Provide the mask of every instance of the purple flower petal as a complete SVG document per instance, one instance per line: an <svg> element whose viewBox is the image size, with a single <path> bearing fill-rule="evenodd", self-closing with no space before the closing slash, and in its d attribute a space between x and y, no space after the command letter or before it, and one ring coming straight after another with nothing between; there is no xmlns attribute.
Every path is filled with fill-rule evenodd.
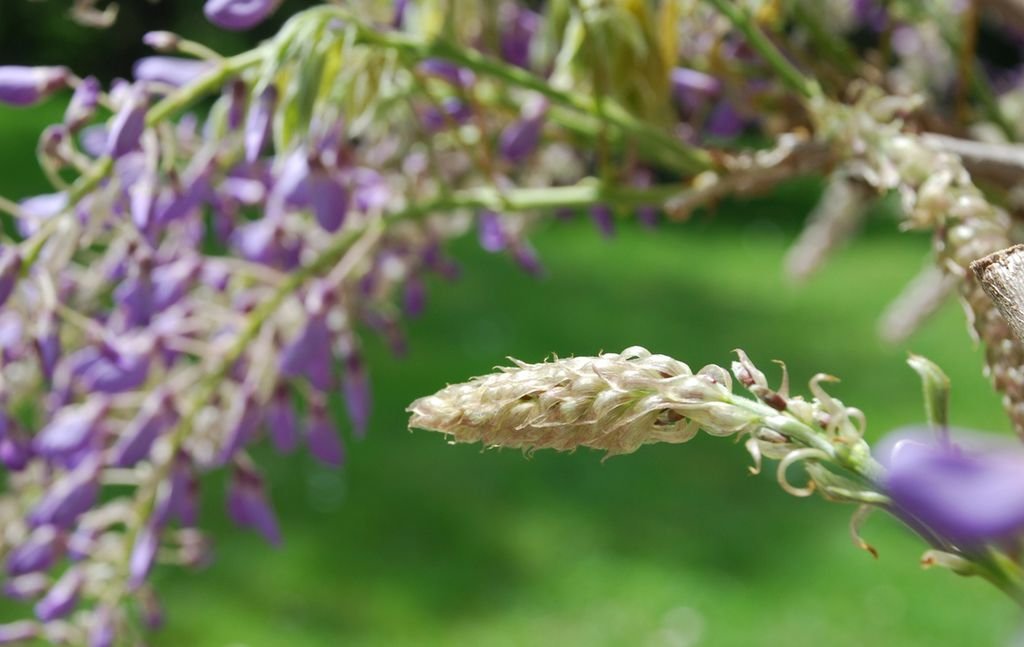
<svg viewBox="0 0 1024 647"><path fill-rule="evenodd" d="M326 319L323 315L312 315L308 320L306 326L298 336L282 350L281 356L280 371L283 376L290 377L305 376L314 388L326 392L334 388L333 365L333 358L330 351L332 338Z"/></svg>
<svg viewBox="0 0 1024 647"><path fill-rule="evenodd" d="M147 111L146 100L140 92L134 91L113 118L107 137L106 154L116 159L138 149L142 135L144 131Z"/></svg>
<svg viewBox="0 0 1024 647"><path fill-rule="evenodd" d="M236 469L229 487L228 506L230 516L239 526L256 530L271 544L277 546L281 544L281 535L276 516L266 499L263 483L259 476L246 470Z"/></svg>
<svg viewBox="0 0 1024 647"><path fill-rule="evenodd" d="M606 238L612 238L615 234L615 226L614 215L610 207L599 203L591 208L591 216L602 235Z"/></svg>
<svg viewBox="0 0 1024 647"><path fill-rule="evenodd" d="M56 481L45 493L29 514L29 521L35 526L50 524L66 529L72 527L76 519L93 505L97 498L100 487L98 480L100 463L94 460L87 460L71 471L65 474Z"/></svg>
<svg viewBox="0 0 1024 647"><path fill-rule="evenodd" d="M14 66L0 66L0 103L23 107L32 105L40 101L56 91L65 87L70 77L70 71L64 67L36 67Z"/></svg>
<svg viewBox="0 0 1024 647"><path fill-rule="evenodd" d="M341 466L344 461L345 452L341 439L340 433L331 421L325 409L320 403L311 408L307 439L308 445L311 452L316 459L325 465L336 468Z"/></svg>
<svg viewBox="0 0 1024 647"><path fill-rule="evenodd" d="M245 159L251 163L258 159L271 137L273 118L277 102L278 94L275 86L268 86L253 104L250 109L245 128L244 137Z"/></svg>
<svg viewBox="0 0 1024 647"><path fill-rule="evenodd" d="M140 461L148 458L151 449L157 438L176 422L177 416L170 399L166 394L162 394L152 402L143 407L135 417L127 424L116 442L110 449L110 463L123 468L131 467Z"/></svg>
<svg viewBox="0 0 1024 647"><path fill-rule="evenodd" d="M30 621L19 621L0 625L0 645L9 645L22 644L38 637L40 632L40 628L38 624Z"/></svg>
<svg viewBox="0 0 1024 647"><path fill-rule="evenodd" d="M423 74L444 80L453 85L459 87L467 87L473 84L475 80L475 76L470 70L460 67L445 59L431 58L423 61L419 64L418 68Z"/></svg>
<svg viewBox="0 0 1024 647"><path fill-rule="evenodd" d="M153 566L159 546L159 533L152 523L145 525L140 531L133 546L129 561L129 586L134 589L138 588L147 578Z"/></svg>
<svg viewBox="0 0 1024 647"><path fill-rule="evenodd" d="M426 287L423 280L418 276L414 275L409 277L406 281L403 293L403 310L408 317L413 318L420 316L424 311L426 300Z"/></svg>
<svg viewBox="0 0 1024 647"><path fill-rule="evenodd" d="M940 535L956 543L969 545L1007 538L1024 529L1024 450L1008 443L992 443L981 440L981 435L954 434L955 444L944 444L929 436L897 431L890 439L880 445L880 460L889 468L884 486L898 508Z"/></svg>
<svg viewBox="0 0 1024 647"><path fill-rule="evenodd" d="M150 56L139 59L133 66L133 73L136 81L158 83L174 87L180 87L186 85L214 68L214 64L210 61L166 56Z"/></svg>
<svg viewBox="0 0 1024 647"><path fill-rule="evenodd" d="M222 464L228 462L237 452L248 444L255 436L261 422L263 413L252 394L247 394L241 406L241 411L226 435L225 441L220 453L220 460Z"/></svg>
<svg viewBox="0 0 1024 647"><path fill-rule="evenodd" d="M2 589L3 595L14 600L23 601L38 600L52 586L52 578L42 572L37 572L6 579ZM1 640L0 644L4 644Z"/></svg>
<svg viewBox="0 0 1024 647"><path fill-rule="evenodd" d="M298 442L298 429L294 409L288 395L287 388L282 386L275 391L267 410L265 421L272 442L276 449L283 453L288 453L294 450Z"/></svg>
<svg viewBox="0 0 1024 647"><path fill-rule="evenodd" d="M251 29L261 23L272 15L280 3L280 0L207 0L204 6L204 14L209 21L222 29L238 31Z"/></svg>
<svg viewBox="0 0 1024 647"><path fill-rule="evenodd" d="M541 23L540 16L535 12L520 6L516 3L502 6L509 8L502 14L500 37L500 49L502 58L508 63L524 68L529 68L531 45ZM506 14L512 12L511 16Z"/></svg>
<svg viewBox="0 0 1024 647"><path fill-rule="evenodd" d="M69 129L76 130L80 128L94 116L102 89L101 84L97 78L91 76L82 80L74 92L64 115L64 122Z"/></svg>
<svg viewBox="0 0 1024 647"><path fill-rule="evenodd" d="M80 568L73 567L67 570L35 607L36 616L46 623L68 615L77 606L78 596L84 581L84 576Z"/></svg>
<svg viewBox="0 0 1024 647"><path fill-rule="evenodd" d="M114 620L114 614L112 610L109 606L104 605L98 608L93 619L93 623L89 638L89 647L113 647L116 639L116 628Z"/></svg>
<svg viewBox="0 0 1024 647"><path fill-rule="evenodd" d="M13 577L35 572L48 570L55 562L60 555L61 549L60 536L56 529L50 526L42 526L31 533L27 539L8 554L6 565L8 574Z"/></svg>
<svg viewBox="0 0 1024 647"><path fill-rule="evenodd" d="M348 414L357 436L361 438L365 435L372 406L369 380L361 357L356 353L352 353L347 359L345 365L345 376L343 388L343 392Z"/></svg>
<svg viewBox="0 0 1024 647"><path fill-rule="evenodd" d="M59 410L51 422L44 427L34 439L34 448L39 454L52 457L67 456L83 448L92 440L99 428L99 424L108 409L108 402L102 398L94 398L82 404L68 406Z"/></svg>
<svg viewBox="0 0 1024 647"><path fill-rule="evenodd" d="M504 230L501 217L495 212L488 210L480 211L478 218L478 239L481 247L488 252L496 253L505 250L508 245L508 237Z"/></svg>
<svg viewBox="0 0 1024 647"><path fill-rule="evenodd" d="M321 169L311 174L309 180L309 198L317 221L324 230L332 233L338 231L344 222L349 206L349 192L339 179L326 170Z"/></svg>

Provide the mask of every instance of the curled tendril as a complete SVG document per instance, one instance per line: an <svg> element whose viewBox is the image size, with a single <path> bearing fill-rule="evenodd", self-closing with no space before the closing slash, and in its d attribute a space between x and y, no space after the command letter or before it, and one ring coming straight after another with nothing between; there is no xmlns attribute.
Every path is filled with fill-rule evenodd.
<svg viewBox="0 0 1024 647"><path fill-rule="evenodd" d="M823 451L815 448L805 448L795 450L787 454L779 463L777 473L777 479L781 488L788 493L797 497L809 497L816 491L816 482L811 478L805 487L797 487L788 481L787 472L792 465L809 460L829 462L832 458Z"/></svg>

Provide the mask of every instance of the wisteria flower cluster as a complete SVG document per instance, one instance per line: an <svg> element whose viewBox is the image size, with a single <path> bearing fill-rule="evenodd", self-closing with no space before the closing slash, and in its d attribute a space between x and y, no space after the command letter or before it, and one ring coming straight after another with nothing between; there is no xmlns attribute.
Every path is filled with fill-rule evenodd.
<svg viewBox="0 0 1024 647"><path fill-rule="evenodd" d="M370 373L361 350L365 334L380 335L400 354L404 322L426 306L425 276L456 277L460 268L445 250L448 240L474 230L483 249L506 255L530 274L544 271L528 236L539 217L587 215L609 237L622 217L679 219L726 196L766 190L791 177L827 172L830 187L790 257L789 271L803 277L854 231L872 194L895 191L904 205L906 226L933 229L938 267L915 281L886 317L889 337L902 337L958 288L987 351L988 370L1019 432L1024 428L1024 347L969 266L1017 241L1012 222L1024 156L1014 145L1024 121L1018 70L986 67L977 55L978 3L913 1L552 0L548 3L339 0L280 17L278 0L206 0L202 11L213 25L238 32L283 17L279 33L239 55L226 56L172 32L152 31L144 37L154 54L135 62L133 77L104 85L82 69L0 65L0 103L30 107L56 94L68 98L64 118L41 134L37 155L54 191L0 203L18 233L0 244L0 458L8 474L0 502L6 595L26 602L31 617L0 626L0 645L34 638L104 647L161 617L149 576L157 562L198 567L210 558L196 510L202 475L216 469L231 474L226 509L233 520L276 544L282 540L267 484L248 449L263 442L283 453L306 451L331 468L345 462L344 437L365 434L371 407ZM934 429L898 438L873 454L863 439L864 415L828 395L815 377L809 401L775 388L742 352L731 373L754 397L733 395L729 371L713 365L694 372L681 362L634 347L621 353L518 366L415 402L412 423L465 441L529 449L590 447L621 455L653 442L685 442L698 431L744 438L758 468L763 457L779 460L780 482L794 495L811 492L893 512L931 544L928 560L985 577L1021 600L1021 573L1012 546L1024 525L1018 453L946 433L941 371L919 359ZM116 21L115 4L75 0L71 16L96 28ZM1016 3L991 2L991 11L1014 29L1024 23ZM792 486L785 473L797 461L806 467L811 486ZM348 420L335 420L328 401L342 399Z"/></svg>

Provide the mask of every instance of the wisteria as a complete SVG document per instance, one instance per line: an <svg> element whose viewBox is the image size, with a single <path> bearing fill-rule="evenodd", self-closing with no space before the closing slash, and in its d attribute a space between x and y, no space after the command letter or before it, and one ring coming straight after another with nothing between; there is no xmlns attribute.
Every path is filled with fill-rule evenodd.
<svg viewBox="0 0 1024 647"><path fill-rule="evenodd" d="M1017 69L986 69L976 55L979 3L1024 19L1009 3L614 0L408 2L343 0L281 17L277 0L206 0L202 13L217 28L243 32L274 18L283 23L276 35L232 57L166 30L143 37L154 53L134 63L132 77L105 85L81 69L0 64L0 103L25 107L58 96L68 104L62 120L41 133L37 157L53 191L0 203L19 234L0 244L0 459L8 474L0 502L0 550L7 572L3 592L26 603L26 616L0 626L0 645L31 639L104 647L162 616L149 576L162 563L199 567L211 558L197 509L203 474L220 469L228 475L226 514L276 545L288 534L276 517L272 488L248 449L264 444L283 454L304 451L329 468L344 466L347 443L370 428L373 374L362 353L366 335L380 336L400 355L406 322L427 306L427 276L450 280L460 273L446 243L465 234L536 276L545 271L529 237L539 218L584 216L607 238L626 217L657 227L662 215L678 221L724 197L762 192L798 175L827 174L829 188L789 259L790 274L805 277L856 230L873 195L895 192L903 208L903 227L932 230L937 264L890 312L890 336L902 337L958 288L985 349L988 373L1018 431L1024 434L1024 348L969 268L971 262L1018 242L1014 224L1024 108ZM929 560L987 578L1019 600L1024 599L1013 544L1024 528L1019 455L947 434L938 368L918 359L934 421L924 435L897 436L873 457L863 437L864 415L827 394L818 375L809 401L770 386L743 352L731 372L754 398L734 396L728 371L715 365L693 373L684 363L634 347L621 353L515 367L414 402L412 424L485 445L631 452L650 442L686 442L698 431L744 438L758 468L763 457L780 460L780 483L794 495L811 493L892 512L930 544ZM116 5L75 1L71 16L95 28L115 22ZM811 485L798 488L785 475L794 462L805 464ZM348 419L335 419L327 399L337 393Z"/></svg>

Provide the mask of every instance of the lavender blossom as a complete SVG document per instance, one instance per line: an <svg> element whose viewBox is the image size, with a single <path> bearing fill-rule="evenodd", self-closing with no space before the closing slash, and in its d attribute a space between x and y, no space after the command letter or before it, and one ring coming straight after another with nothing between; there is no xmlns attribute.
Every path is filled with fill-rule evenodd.
<svg viewBox="0 0 1024 647"><path fill-rule="evenodd" d="M82 586L84 582L84 575L78 567L70 567L35 607L35 613L40 620L47 622L66 616L74 609Z"/></svg>
<svg viewBox="0 0 1024 647"><path fill-rule="evenodd" d="M64 67L44 67L0 66L0 102L15 106L29 106L39 102L50 95L66 86L70 78L70 71Z"/></svg>
<svg viewBox="0 0 1024 647"><path fill-rule="evenodd" d="M256 473L244 468L237 468L233 474L228 497L228 510L231 517L239 526L256 530L271 544L277 546L281 544L281 535L276 516L266 498L262 480Z"/></svg>
<svg viewBox="0 0 1024 647"><path fill-rule="evenodd" d="M887 468L886 489L901 512L954 542L968 546L1007 539L1024 529L1024 484L1020 477L1024 464L1024 451L1010 443L984 439L984 435L954 432L952 444L944 442L925 430L896 432L879 446L880 459Z"/></svg>
<svg viewBox="0 0 1024 647"><path fill-rule="evenodd" d="M204 13L208 20L219 27L224 29L237 31L251 29L265 20L275 12L281 0L207 0L204 6Z"/></svg>
<svg viewBox="0 0 1024 647"><path fill-rule="evenodd" d="M134 78L138 81L162 84L173 87L181 87L213 69L214 64L208 61L164 56L153 56L140 59L134 64L133 69Z"/></svg>
<svg viewBox="0 0 1024 647"><path fill-rule="evenodd" d="M340 467L344 460L345 454L339 432L334 425L322 403L318 402L311 407L308 424L307 441L310 451L317 460L326 465L335 468Z"/></svg>

